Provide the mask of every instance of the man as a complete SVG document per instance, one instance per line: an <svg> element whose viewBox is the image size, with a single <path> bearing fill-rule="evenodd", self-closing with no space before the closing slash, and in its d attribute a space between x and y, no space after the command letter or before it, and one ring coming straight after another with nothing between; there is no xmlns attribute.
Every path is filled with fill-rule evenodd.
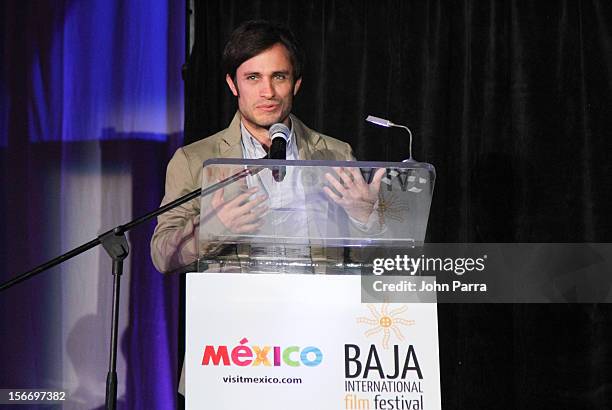
<svg viewBox="0 0 612 410"><path fill-rule="evenodd" d="M249 21L241 25L232 33L223 53L223 64L226 83L238 102L238 111L228 128L205 139L178 149L168 165L163 205L200 187L203 161L212 158L241 158L256 159L264 156L271 143L268 130L274 123L282 123L291 129L287 150L287 160L354 160L352 150L348 144L311 130L291 113L293 101L302 84L302 54L291 32L279 25L263 21ZM160 272L170 272L194 262L198 258L197 237L201 201L196 199L160 216L151 243L151 253L154 264ZM326 194L344 208L353 221L366 225L373 212L382 173L378 173L369 186L357 171L339 170L337 178L328 177L329 183L337 192L325 187ZM217 219L227 231L238 233L254 232L259 228L266 198L254 187L226 202L221 191L214 194L211 201ZM219 248L210 248L205 251L210 254L218 253Z"/></svg>

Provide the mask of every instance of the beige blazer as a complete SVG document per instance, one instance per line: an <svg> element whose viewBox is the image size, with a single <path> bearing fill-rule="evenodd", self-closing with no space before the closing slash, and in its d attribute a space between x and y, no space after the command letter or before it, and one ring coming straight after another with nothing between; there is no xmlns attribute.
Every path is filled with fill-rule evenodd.
<svg viewBox="0 0 612 410"><path fill-rule="evenodd" d="M240 125L241 117L238 111L227 128L209 137L178 149L168 164L165 187L165 194L160 206L162 206L201 187L203 162L212 158L243 158ZM160 272L168 273L194 263L198 257L197 244L197 229L200 210L200 199L195 199L160 216L151 241L151 255L154 265ZM290 115L298 149L299 158L303 160L355 160L349 144L319 133L307 127L297 117ZM218 249L208 249L212 256Z"/></svg>

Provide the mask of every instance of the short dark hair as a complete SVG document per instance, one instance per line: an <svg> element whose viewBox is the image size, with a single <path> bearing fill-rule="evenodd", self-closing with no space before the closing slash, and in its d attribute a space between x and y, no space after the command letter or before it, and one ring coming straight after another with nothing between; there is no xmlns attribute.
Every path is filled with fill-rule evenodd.
<svg viewBox="0 0 612 410"><path fill-rule="evenodd" d="M294 80L301 78L303 61L304 60L303 53L292 32L283 25L263 20L251 20L243 23L234 30L224 48L222 59L222 66L225 74L229 74L234 80L235 78L237 69L242 63L279 43L287 48L293 68L293 72Z"/></svg>

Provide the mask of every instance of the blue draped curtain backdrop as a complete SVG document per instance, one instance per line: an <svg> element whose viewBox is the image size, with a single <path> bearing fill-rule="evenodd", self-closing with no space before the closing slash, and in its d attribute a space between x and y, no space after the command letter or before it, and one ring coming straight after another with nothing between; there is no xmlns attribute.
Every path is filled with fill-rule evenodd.
<svg viewBox="0 0 612 410"><path fill-rule="evenodd" d="M183 113L183 84L179 73L184 59L185 3L168 0L8 1L0 4L0 56L0 215L0 281L6 280L97 236L101 233L157 207L162 197L165 167L172 153L182 143ZM103 407L109 350L112 283L110 260L104 251L96 248L0 295L0 388L52 388L69 390L69 400L65 408L91 409ZM129 233L131 252L122 282L118 367L120 409L166 409L176 407L179 278L165 278L154 270L149 257L149 242L154 225L153 221Z"/></svg>

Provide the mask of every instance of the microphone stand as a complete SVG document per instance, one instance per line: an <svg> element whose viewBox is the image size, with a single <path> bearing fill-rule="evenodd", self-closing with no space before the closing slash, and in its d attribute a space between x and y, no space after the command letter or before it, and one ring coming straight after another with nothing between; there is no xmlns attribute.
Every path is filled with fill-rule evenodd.
<svg viewBox="0 0 612 410"><path fill-rule="evenodd" d="M100 235L96 238L36 267L29 271L19 275L4 283L0 284L0 292L31 278L40 273L66 261L99 245L103 247L112 259L113 295L111 326L111 341L109 361L109 369L107 374L105 408L107 410L115 410L117 399L117 379L116 368L118 321L120 293L120 281L123 270L123 262L129 253L129 245L125 233L137 226L151 219L195 198L209 195L222 188L248 176L261 172L266 167L254 167L245 169L218 182L205 189L200 188L177 199L157 209L127 223L116 227Z"/></svg>

